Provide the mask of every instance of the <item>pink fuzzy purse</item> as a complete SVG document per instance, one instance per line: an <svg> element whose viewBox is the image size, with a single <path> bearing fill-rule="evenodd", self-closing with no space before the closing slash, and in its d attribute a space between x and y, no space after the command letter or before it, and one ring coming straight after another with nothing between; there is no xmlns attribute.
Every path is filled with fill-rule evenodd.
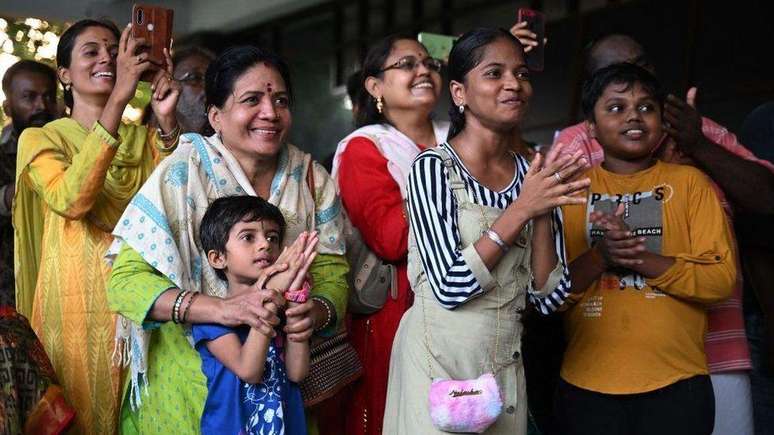
<svg viewBox="0 0 774 435"><path fill-rule="evenodd" d="M492 373L486 373L477 379L465 380L435 379L431 384L429 398L430 416L435 427L441 431L457 433L482 433L494 423L502 412L503 402L495 377Z"/></svg>
<svg viewBox="0 0 774 435"><path fill-rule="evenodd" d="M459 380L439 378L433 380L430 387L429 396L429 409L431 420L437 429L444 432L459 433L482 433L497 421L502 411L503 405L502 395L496 380L495 358L499 342L500 318L499 307L497 313L497 332L494 345L494 352L491 372L485 373L476 379ZM423 312L424 330L426 346L429 348L430 335L427 326L424 298L420 298ZM428 369L432 377L432 363L428 355Z"/></svg>

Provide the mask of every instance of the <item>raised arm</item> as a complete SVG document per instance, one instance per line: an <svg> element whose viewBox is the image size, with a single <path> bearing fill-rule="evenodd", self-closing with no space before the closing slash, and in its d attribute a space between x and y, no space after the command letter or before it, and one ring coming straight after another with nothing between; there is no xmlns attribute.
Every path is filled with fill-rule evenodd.
<svg viewBox="0 0 774 435"><path fill-rule="evenodd" d="M51 210L69 219L80 219L89 212L102 190L109 166L121 142L105 130L99 123L95 123L79 150L70 157L64 151L66 146L58 135L49 134L45 129L28 129L23 132L19 141L20 152L19 161L23 166L17 169L20 182L26 182Z"/></svg>
<svg viewBox="0 0 774 435"><path fill-rule="evenodd" d="M724 192L734 204L748 211L770 215L774 214L774 165L756 158L753 154L739 143L734 135L717 125L709 125L714 129L721 130L716 142L703 133L703 123L713 123L702 118L695 108L696 87L690 89L686 101L669 94L665 105L664 118L669 124L664 128L676 142L679 149L691 158Z"/></svg>
<svg viewBox="0 0 774 435"><path fill-rule="evenodd" d="M471 245L462 248L458 230L456 202L448 184L448 171L439 155L427 153L416 160L409 178L409 208L412 230L416 239L425 272L437 299L445 308L453 308L492 288L495 283L490 272L502 258L504 251L491 237L484 235ZM575 157L566 156L557 161L551 159L548 171L541 174L542 160L538 157L528 171L519 196L493 224L490 229L500 237L503 244L509 246L513 244L524 226L532 218L551 213L554 208L565 203L585 202L584 198L574 198L569 195L588 186L588 179L561 184L553 174L555 169L565 168L565 173L569 178L579 167L572 169L572 165L581 165L579 152ZM541 287L548 282L548 277L557 264L557 252L550 249L554 244L554 237L561 237L561 232L552 234L548 227L539 228L539 243L546 243L546 249L538 249L540 273L536 280ZM546 289L542 289L532 295L538 295Z"/></svg>

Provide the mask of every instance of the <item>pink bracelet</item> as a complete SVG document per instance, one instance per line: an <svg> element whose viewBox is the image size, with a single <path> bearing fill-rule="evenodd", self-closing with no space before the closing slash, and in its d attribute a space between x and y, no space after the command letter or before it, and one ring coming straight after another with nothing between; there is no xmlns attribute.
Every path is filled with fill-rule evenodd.
<svg viewBox="0 0 774 435"><path fill-rule="evenodd" d="M309 282L305 281L301 288L296 290L289 290L284 293L284 298L288 301L299 303L303 303L307 301L309 297L311 288Z"/></svg>

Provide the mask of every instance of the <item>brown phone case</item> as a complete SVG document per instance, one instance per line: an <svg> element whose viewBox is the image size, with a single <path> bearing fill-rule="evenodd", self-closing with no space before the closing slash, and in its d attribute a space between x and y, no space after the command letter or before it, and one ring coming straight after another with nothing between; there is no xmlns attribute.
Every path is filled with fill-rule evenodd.
<svg viewBox="0 0 774 435"><path fill-rule="evenodd" d="M166 68L166 62L163 50L170 47L172 34L173 18L173 10L157 6L134 4L132 10L132 38L144 38L148 47L146 49L149 54L149 61L157 67L145 72L141 77L142 81L151 82L158 68L159 69Z"/></svg>

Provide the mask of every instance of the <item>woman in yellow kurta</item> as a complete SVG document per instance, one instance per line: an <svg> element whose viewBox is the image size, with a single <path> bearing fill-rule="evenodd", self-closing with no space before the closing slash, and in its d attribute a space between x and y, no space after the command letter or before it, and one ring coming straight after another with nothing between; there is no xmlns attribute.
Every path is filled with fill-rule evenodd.
<svg viewBox="0 0 774 435"><path fill-rule="evenodd" d="M111 434L116 432L121 393L120 370L111 363L111 355L114 343L115 319L107 306L105 288L110 273L102 258L112 240L110 233L128 203L162 157L174 149L179 131L174 110L179 94L179 85L170 79L171 63L168 58L168 69L158 71L154 77L152 105L161 130L150 130L145 127L121 124L121 115L134 94L141 74L152 67L145 53L136 54L143 42L132 38L128 26L121 35L112 23L84 20L74 24L61 37L57 52L58 76L65 89L65 101L71 112L70 117L51 122L42 128L27 128L20 138L14 208L16 291L18 311L29 317L50 358L68 401L76 407L75 433Z"/></svg>

